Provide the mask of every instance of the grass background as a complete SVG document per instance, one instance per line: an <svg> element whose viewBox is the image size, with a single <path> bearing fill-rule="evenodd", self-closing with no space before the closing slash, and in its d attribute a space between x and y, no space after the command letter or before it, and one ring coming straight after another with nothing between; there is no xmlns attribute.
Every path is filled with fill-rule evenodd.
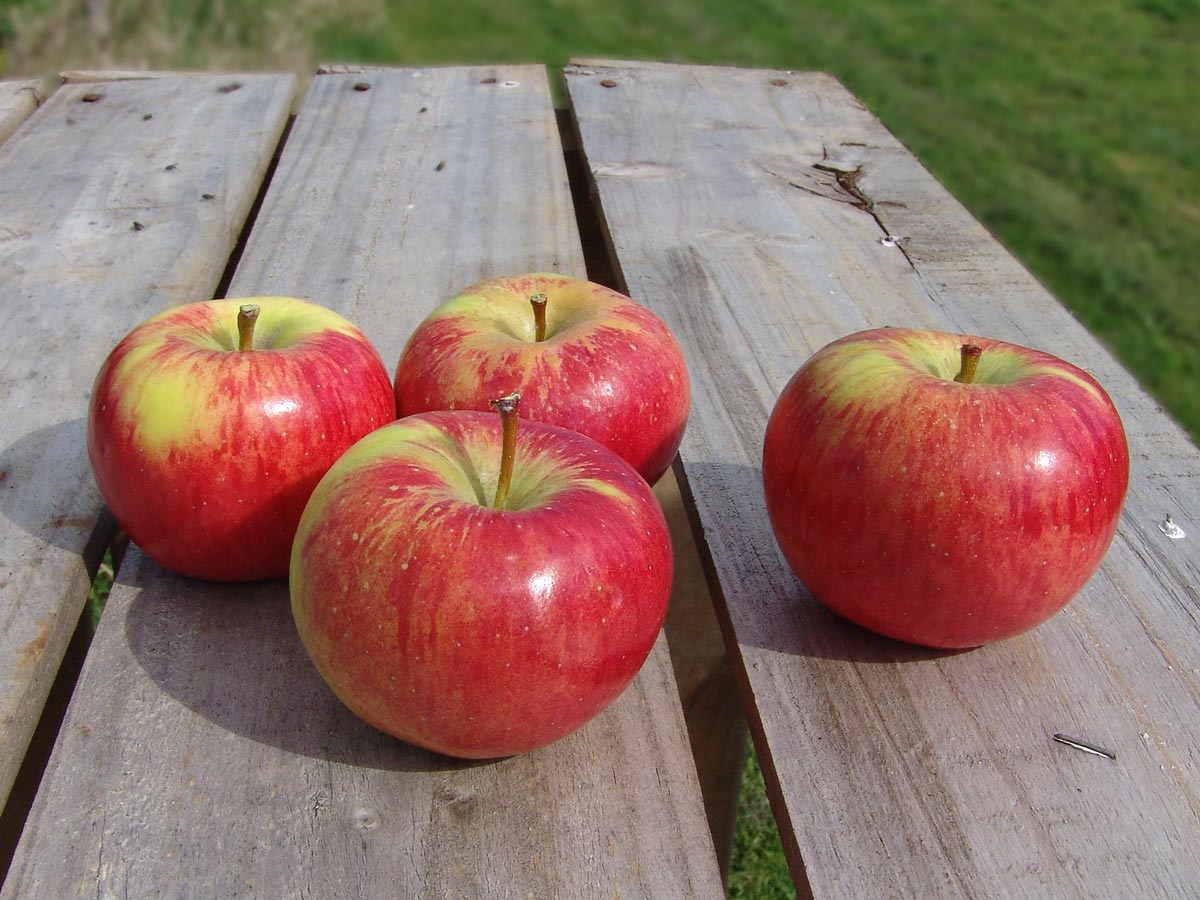
<svg viewBox="0 0 1200 900"><path fill-rule="evenodd" d="M418 65L463 62L541 62L559 68L573 55L825 70L843 81L994 234L1123 362L1195 439L1200 433L1200 108L1200 0L844 0L834 4L803 0L438 0L0 0L0 77L46 75L65 67L270 69L309 72L317 61ZM752 753L748 761L730 894L739 897L785 897L791 889Z"/></svg>

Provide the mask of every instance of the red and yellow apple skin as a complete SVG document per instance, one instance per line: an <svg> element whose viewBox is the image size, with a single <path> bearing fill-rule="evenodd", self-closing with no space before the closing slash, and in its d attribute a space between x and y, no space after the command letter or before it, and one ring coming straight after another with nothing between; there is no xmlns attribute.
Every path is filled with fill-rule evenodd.
<svg viewBox="0 0 1200 900"><path fill-rule="evenodd" d="M407 417L360 440L323 478L305 510L293 550L290 583L293 614L303 642L316 667L337 696L365 722L414 745L459 758L495 758L529 751L561 738L589 721L622 692L642 666L659 632L668 604L674 562L662 510L642 478L625 462L589 438L546 424L521 421L508 500L500 511L492 507L501 456L501 429L494 412L440 411Z"/></svg>
<svg viewBox="0 0 1200 900"><path fill-rule="evenodd" d="M343 451L365 434L395 419L394 399L386 366L364 335L349 322L324 307L291 298L261 297L200 302L168 310L142 323L117 345L99 371L90 400L87 427L88 453L101 494L119 524L149 557L178 574L218 581L242 581L286 576L291 544L304 505L317 482ZM241 304L260 306L252 350L240 351L237 318Z"/></svg>
<svg viewBox="0 0 1200 900"><path fill-rule="evenodd" d="M413 333L400 358L395 375L396 402L400 416L439 409L486 409L490 399L519 391L522 417L564 427L590 436L629 462L651 485L667 470L682 440L690 405L690 381L682 351L670 331L647 307L602 285L552 274L535 274L480 282L435 310ZM546 339L537 342L530 297L539 294L546 295Z"/></svg>
<svg viewBox="0 0 1200 900"><path fill-rule="evenodd" d="M815 597L842 616L881 634L934 648L968 648L1026 632L1063 608L1095 572L1114 535L1128 482L1129 460L1125 432L1110 398L1089 374L1049 354L988 339L902 329L880 329L849 335L821 349L803 365L784 389L766 427L762 475L770 520L787 563ZM974 381L956 384L964 344L981 348Z"/></svg>

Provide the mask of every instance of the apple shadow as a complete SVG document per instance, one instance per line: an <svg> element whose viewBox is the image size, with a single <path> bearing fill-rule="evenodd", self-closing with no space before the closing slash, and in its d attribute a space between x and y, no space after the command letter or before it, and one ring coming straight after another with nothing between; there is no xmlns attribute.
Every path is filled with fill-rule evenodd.
<svg viewBox="0 0 1200 900"><path fill-rule="evenodd" d="M131 551L118 576L116 597L131 587L132 598L104 612L124 616L123 628L128 647L142 670L169 697L221 728L255 742L311 758L378 770L433 773L467 769L498 762L454 759L407 744L366 724L347 709L325 684L302 646L292 618L286 580L234 585L215 584L174 575L136 551Z"/></svg>
<svg viewBox="0 0 1200 900"><path fill-rule="evenodd" d="M676 469L699 547L719 617L728 627L738 621L737 638L742 645L788 655L871 664L890 664L934 660L971 652L928 648L879 635L855 624L822 605L795 576L781 554L767 515L760 468L754 466L720 463L695 463ZM698 489L713 498L711 518L726 534L706 538L695 511L695 493ZM740 558L726 560L723 568L735 573L723 586L717 577L718 563L713 557L713 547L735 536ZM743 608L755 610L752 618L739 612Z"/></svg>
<svg viewBox="0 0 1200 900"><path fill-rule="evenodd" d="M87 459L84 418L78 417L33 430L0 450L0 514L26 533L59 549L95 557L93 543L103 544L108 535L97 534L105 529L96 527L105 517L103 502L95 485Z"/></svg>

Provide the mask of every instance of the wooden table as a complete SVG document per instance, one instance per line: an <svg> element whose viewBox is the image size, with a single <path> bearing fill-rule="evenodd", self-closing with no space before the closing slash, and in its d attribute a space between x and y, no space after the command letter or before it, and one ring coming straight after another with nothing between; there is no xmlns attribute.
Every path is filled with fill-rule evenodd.
<svg viewBox="0 0 1200 900"><path fill-rule="evenodd" d="M389 360L435 303L480 277L543 269L610 280L659 312L680 339L692 370L694 409L675 472L693 532L680 538L685 572L701 559L799 894L817 897L1200 897L1200 454L1125 371L960 207L856 99L826 75L585 61L565 71L569 115L555 116L545 70L529 66L320 73L302 98L288 75L75 77L32 113L25 85L0 89L0 196L0 298L7 328L0 384L0 788L10 829L22 831L1 896L378 897L719 897L714 786L736 732L736 716L706 714L688 666L702 651L695 589L677 591L676 606L690 609L621 700L577 734L537 753L467 766L404 746L362 725L325 690L295 637L283 583L224 588L171 576L132 549L122 565L28 816L16 801L38 772L24 760L102 552L113 536L85 460L82 422L93 375L107 351L133 325L161 307L216 295L294 294L332 306L358 323ZM875 637L826 613L785 568L764 514L759 465L765 419L786 379L813 350L843 333L885 323L981 333L1040 347L1084 365L1106 386L1124 417L1133 456L1132 485L1118 535L1102 569L1068 609L1029 635L965 654L933 653ZM1053 743L1052 733L1067 732L1114 749L1115 762ZM1160 526L1168 515L1188 536L1170 540ZM580 236L601 235L605 252L586 252ZM675 478L659 491L670 505Z"/></svg>

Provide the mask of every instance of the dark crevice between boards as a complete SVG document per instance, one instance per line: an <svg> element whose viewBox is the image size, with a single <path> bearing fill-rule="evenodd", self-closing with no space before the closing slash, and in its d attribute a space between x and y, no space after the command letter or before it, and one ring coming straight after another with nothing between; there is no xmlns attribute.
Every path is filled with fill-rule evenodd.
<svg viewBox="0 0 1200 900"><path fill-rule="evenodd" d="M562 87L569 107L555 110L588 279L624 293L629 293L582 141L574 111L570 106L570 91ZM716 676L734 682L728 688L742 696L742 710L750 693L744 671L738 671L741 655L729 649L734 634L725 614L720 585L695 509L683 466L677 456L672 466L700 563L715 613L706 618L717 633L711 637L725 646L724 670ZM742 766L735 760L725 762L738 768L714 778L712 772L697 771L723 880L728 886L742 781ZM687 691L679 684L690 739L695 757L714 759L721 750L712 738L711 710L705 707L705 691ZM784 848L797 885L801 885L800 898L806 897L807 880L799 863L798 848ZM738 709L739 738L745 735L746 722ZM772 798L772 809L779 815L783 806ZM689 704L682 694L693 694L693 704ZM675 653L668 628L668 647ZM773 769L767 777L777 784Z"/></svg>
<svg viewBox="0 0 1200 900"><path fill-rule="evenodd" d="M108 511L104 510L82 555L85 566L91 579L91 587L67 647L0 817L0 887L6 879L20 838L33 804L97 627L102 610L129 542L127 536L119 530Z"/></svg>
<svg viewBox="0 0 1200 900"><path fill-rule="evenodd" d="M288 118L274 151L254 201L243 224L243 226L213 295L213 299L223 299L227 297L228 290L242 258L249 237L257 220L269 188L272 183L280 160L296 119L296 114L291 114Z"/></svg>
<svg viewBox="0 0 1200 900"><path fill-rule="evenodd" d="M588 173L587 165L573 115L568 108L556 108L555 112L565 161L573 207L584 256L587 279L627 294L625 286L616 269L607 226L603 219L594 184Z"/></svg>
<svg viewBox="0 0 1200 900"><path fill-rule="evenodd" d="M736 647L736 637L714 561L684 467L677 456L673 466L702 566L712 594L717 618L729 650L728 655L732 662L733 674L744 709L750 712L746 717L754 752L762 774L768 800L775 819L788 824L783 830L775 829L797 891L797 900L810 900L813 896L798 843L794 840L795 830L792 826L777 773L770 754L760 718L757 714L753 691L743 657Z"/></svg>

